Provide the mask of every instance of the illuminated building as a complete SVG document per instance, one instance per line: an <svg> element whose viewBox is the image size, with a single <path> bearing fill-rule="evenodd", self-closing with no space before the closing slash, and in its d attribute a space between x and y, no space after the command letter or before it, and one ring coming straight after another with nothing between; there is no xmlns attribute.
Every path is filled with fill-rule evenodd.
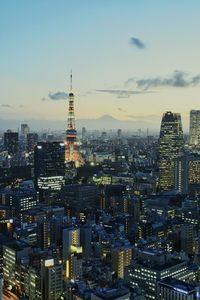
<svg viewBox="0 0 200 300"><path fill-rule="evenodd" d="M130 265L133 257L133 247L131 246L125 246L127 247L122 247L114 249L111 254L112 258L112 265L113 269L116 273L118 277L123 278L124 278L124 268Z"/></svg>
<svg viewBox="0 0 200 300"><path fill-rule="evenodd" d="M82 257L82 253L80 250L80 252L75 251L71 253L69 257L66 261L66 274L65 278L68 279L72 280L81 279L82 277L82 265L83 261Z"/></svg>
<svg viewBox="0 0 200 300"><path fill-rule="evenodd" d="M183 147L183 132L182 127L181 118L180 114L169 112L163 114L161 125L159 143L159 190L170 190L174 188L174 161L178 156L181 152Z"/></svg>
<svg viewBox="0 0 200 300"><path fill-rule="evenodd" d="M3 247L3 277L5 282L20 291L21 290L20 277L20 272L17 272L19 266L22 258L28 256L28 252L31 248L19 242L13 242L13 243Z"/></svg>
<svg viewBox="0 0 200 300"><path fill-rule="evenodd" d="M41 280L42 286L41 292L42 290L42 299L45 300L52 300L59 299L63 291L63 285L62 274L63 268L62 264L56 264L53 259L47 259L43 261L42 260L41 273Z"/></svg>
<svg viewBox="0 0 200 300"><path fill-rule="evenodd" d="M155 250L151 249L146 249L137 253L137 260L135 264L127 268L126 279L130 282L130 286L134 288L138 288L144 292L145 299L150 300L154 299L158 299L157 296L157 282L165 278L170 277L182 280L187 280L187 276L189 276L187 262L179 259L173 258L170 254L166 254L162 251Z"/></svg>
<svg viewBox="0 0 200 300"><path fill-rule="evenodd" d="M175 189L179 191L181 193L186 194L190 192L192 190L199 187L200 190L200 155L196 154L189 154L185 153L184 155L178 157L175 161Z"/></svg>
<svg viewBox="0 0 200 300"><path fill-rule="evenodd" d="M187 283L173 278L166 278L158 283L158 288L157 299L160 300L178 300L176 299L183 300L198 300L200 297L200 287L196 285L190 284Z"/></svg>
<svg viewBox="0 0 200 300"><path fill-rule="evenodd" d="M65 260L68 258L72 251L73 247L80 247L80 229L78 228L71 227L69 228L64 228L63 231L62 241L63 247L63 259Z"/></svg>
<svg viewBox="0 0 200 300"><path fill-rule="evenodd" d="M6 130L8 131L4 133L4 148L7 152L8 150L8 154L11 155L17 154L19 149L19 137L17 132L13 132L9 130Z"/></svg>
<svg viewBox="0 0 200 300"><path fill-rule="evenodd" d="M34 171L36 188L40 193L42 195L49 191L59 191L65 182L65 150L64 143L60 142L39 142L34 150Z"/></svg>
<svg viewBox="0 0 200 300"><path fill-rule="evenodd" d="M69 99L68 118L67 128L66 133L66 147L65 158L66 162L74 162L76 166L83 164L83 160L80 153L78 148L77 137L77 133L75 124L74 105L74 94L72 90L72 73L70 77L71 82L70 86Z"/></svg>
<svg viewBox="0 0 200 300"><path fill-rule="evenodd" d="M189 138L189 142L190 146L195 147L200 145L200 110L191 110L190 113L190 123Z"/></svg>
<svg viewBox="0 0 200 300"><path fill-rule="evenodd" d="M10 189L6 188L1 191L0 196L0 202L2 205L6 205L12 208L15 214L15 216L20 217L22 212L30 209L38 205L38 196L35 190L31 188L22 188Z"/></svg>
<svg viewBox="0 0 200 300"><path fill-rule="evenodd" d="M28 267L28 268L25 274L24 283L24 287L25 293L28 297L29 300L40 300L42 299L41 290L41 278L39 270L33 269L35 268Z"/></svg>

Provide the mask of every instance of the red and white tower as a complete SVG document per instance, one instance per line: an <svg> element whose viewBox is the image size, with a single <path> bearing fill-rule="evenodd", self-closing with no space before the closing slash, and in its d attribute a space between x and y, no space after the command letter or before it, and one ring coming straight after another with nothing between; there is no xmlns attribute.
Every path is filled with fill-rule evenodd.
<svg viewBox="0 0 200 300"><path fill-rule="evenodd" d="M72 74L71 72L70 79L70 91L68 96L69 98L68 117L66 135L66 147L65 158L66 162L74 162L76 166L82 164L82 158L79 151L78 146L77 137L77 133L75 123L74 104L74 95L72 85Z"/></svg>

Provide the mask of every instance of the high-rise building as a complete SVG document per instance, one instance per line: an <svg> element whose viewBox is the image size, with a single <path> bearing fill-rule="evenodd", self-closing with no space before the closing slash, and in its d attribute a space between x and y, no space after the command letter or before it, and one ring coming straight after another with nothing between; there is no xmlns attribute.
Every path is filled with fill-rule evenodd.
<svg viewBox="0 0 200 300"><path fill-rule="evenodd" d="M77 141L77 134L75 122L74 105L74 95L72 87L72 73L70 77L71 82L70 86L69 99L68 118L67 128L66 133L66 149L65 158L66 162L70 162L72 161L77 165L79 165L83 163L82 158L79 151Z"/></svg>
<svg viewBox="0 0 200 300"><path fill-rule="evenodd" d="M36 188L41 192L50 191L56 191L60 190L65 181L65 150L64 143L60 142L55 142L51 143L47 142L39 142L34 150L34 171Z"/></svg>
<svg viewBox="0 0 200 300"><path fill-rule="evenodd" d="M22 258L27 256L30 249L30 247L22 243L18 242L13 242L13 243L3 247L3 271L4 281L8 284L14 287L20 291L21 290L20 281L20 274L17 270Z"/></svg>
<svg viewBox="0 0 200 300"><path fill-rule="evenodd" d="M37 243L38 247L39 247L43 250L47 249L49 245L49 221L46 219L44 219L37 222Z"/></svg>
<svg viewBox="0 0 200 300"><path fill-rule="evenodd" d="M8 154L11 155L17 154L19 149L19 137L17 132L13 132L9 130L6 130L8 131L4 133L4 148L7 152L8 150Z"/></svg>
<svg viewBox="0 0 200 300"><path fill-rule="evenodd" d="M63 247L63 259L66 260L70 255L73 251L74 247L76 248L80 247L80 228L72 227L68 228L64 228L63 231L62 241Z"/></svg>
<svg viewBox="0 0 200 300"><path fill-rule="evenodd" d="M86 128L84 127L82 127L82 140L85 141L86 137Z"/></svg>
<svg viewBox="0 0 200 300"><path fill-rule="evenodd" d="M34 148L38 142L38 134L36 133L28 133L27 136L27 151L30 152L34 150Z"/></svg>
<svg viewBox="0 0 200 300"><path fill-rule="evenodd" d="M21 124L21 134L26 136L30 131L30 126L29 128L28 124Z"/></svg>
<svg viewBox="0 0 200 300"><path fill-rule="evenodd" d="M190 193L192 191L196 189L200 190L200 155L195 153L196 154L192 154L184 153L184 154L178 157L175 161L175 189L184 194Z"/></svg>
<svg viewBox="0 0 200 300"><path fill-rule="evenodd" d="M63 283L62 276L63 268L62 264L56 264L53 259L47 259L43 261L42 260L41 273L41 283L42 299L45 300L52 300L59 299L63 291Z"/></svg>
<svg viewBox="0 0 200 300"><path fill-rule="evenodd" d="M200 144L200 110L191 110L190 113L190 122L189 139L189 144L192 146L199 146Z"/></svg>
<svg viewBox="0 0 200 300"><path fill-rule="evenodd" d="M194 249L195 233L195 229L193 224L181 224L180 229L180 238L181 250L185 252L186 254L190 255L194 254Z"/></svg>
<svg viewBox="0 0 200 300"><path fill-rule="evenodd" d="M129 266L131 263L133 256L133 247L131 246L124 246L126 247L116 248L112 251L111 257L112 255L112 265L114 270L119 278L124 278L124 273L125 267Z"/></svg>
<svg viewBox="0 0 200 300"><path fill-rule="evenodd" d="M174 188L174 162L175 160L181 152L183 148L184 141L183 140L183 132L182 127L181 118L180 114L169 112L164 113L162 118L161 125L159 143L159 186L160 190L170 190Z"/></svg>

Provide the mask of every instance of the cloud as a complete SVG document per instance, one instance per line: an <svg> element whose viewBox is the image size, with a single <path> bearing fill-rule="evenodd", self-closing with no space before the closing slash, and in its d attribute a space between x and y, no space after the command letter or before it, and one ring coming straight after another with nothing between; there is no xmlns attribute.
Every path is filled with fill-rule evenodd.
<svg viewBox="0 0 200 300"><path fill-rule="evenodd" d="M24 108L26 106L23 105L19 105L19 108Z"/></svg>
<svg viewBox="0 0 200 300"><path fill-rule="evenodd" d="M107 93L112 94L117 96L117 98L128 98L132 95L138 95L147 93L151 93L151 91L139 91L123 90L119 90L105 89L101 89L99 90L95 90L98 92Z"/></svg>
<svg viewBox="0 0 200 300"><path fill-rule="evenodd" d="M124 113L127 111L120 107L117 109L121 112L125 112Z"/></svg>
<svg viewBox="0 0 200 300"><path fill-rule="evenodd" d="M58 91L59 92L51 93L51 91L48 95L48 98L51 100L62 100L67 99L68 95L67 93Z"/></svg>
<svg viewBox="0 0 200 300"><path fill-rule="evenodd" d="M0 104L0 107L5 108L12 108L12 106L8 104Z"/></svg>
<svg viewBox="0 0 200 300"><path fill-rule="evenodd" d="M150 121L159 119L160 121L160 115L152 114L150 115L127 115L127 117L133 120L137 120Z"/></svg>
<svg viewBox="0 0 200 300"><path fill-rule="evenodd" d="M141 50L146 48L145 44L138 38L134 37L133 36L130 40L130 44L134 46L139 49L141 49Z"/></svg>
<svg viewBox="0 0 200 300"><path fill-rule="evenodd" d="M178 71L174 71L172 75L168 77L160 77L148 78L140 79L136 81L136 84L139 89L148 90L149 88L162 87L180 87L178 88L187 87L191 87L196 86L200 84L200 74L197 75L192 77L188 77L188 76L185 72L176 70ZM131 83L131 79L130 79L125 83Z"/></svg>

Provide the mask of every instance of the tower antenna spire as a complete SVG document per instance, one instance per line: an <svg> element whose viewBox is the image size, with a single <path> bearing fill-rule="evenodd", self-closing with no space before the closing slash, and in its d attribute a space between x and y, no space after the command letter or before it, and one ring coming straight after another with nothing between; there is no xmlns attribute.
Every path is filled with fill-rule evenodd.
<svg viewBox="0 0 200 300"><path fill-rule="evenodd" d="M71 69L70 80L70 90L72 93L72 71Z"/></svg>

